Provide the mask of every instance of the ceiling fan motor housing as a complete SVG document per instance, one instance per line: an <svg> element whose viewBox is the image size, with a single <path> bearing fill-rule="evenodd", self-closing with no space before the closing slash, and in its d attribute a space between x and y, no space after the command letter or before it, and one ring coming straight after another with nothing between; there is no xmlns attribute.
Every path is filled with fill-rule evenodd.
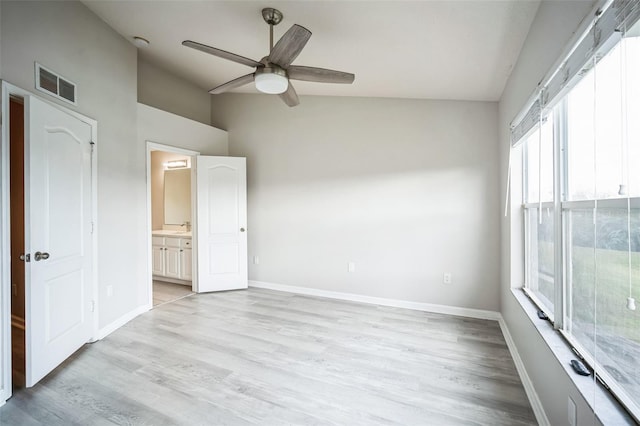
<svg viewBox="0 0 640 426"><path fill-rule="evenodd" d="M274 64L268 64L270 65L261 68L257 68L254 75L256 87L260 92L271 94L280 94L287 91L289 82L286 70Z"/></svg>

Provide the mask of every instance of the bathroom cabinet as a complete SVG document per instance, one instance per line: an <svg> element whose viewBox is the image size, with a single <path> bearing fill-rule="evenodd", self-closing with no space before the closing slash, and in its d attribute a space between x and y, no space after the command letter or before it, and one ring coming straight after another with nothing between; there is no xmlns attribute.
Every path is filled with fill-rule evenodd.
<svg viewBox="0 0 640 426"><path fill-rule="evenodd" d="M178 234L172 235L154 235L152 238L152 251L153 255L152 266L152 271L154 279L167 279L183 281L189 281L183 284L190 284L192 277L192 241L191 237Z"/></svg>

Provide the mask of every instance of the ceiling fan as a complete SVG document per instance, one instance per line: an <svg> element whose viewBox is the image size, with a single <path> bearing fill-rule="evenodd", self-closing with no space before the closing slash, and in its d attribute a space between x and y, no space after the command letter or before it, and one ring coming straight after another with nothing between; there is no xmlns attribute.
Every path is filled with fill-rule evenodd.
<svg viewBox="0 0 640 426"><path fill-rule="evenodd" d="M273 27L282 21L283 13L273 8L266 8L262 10L263 18L270 28L270 53L259 61L254 60L190 40L183 41L182 45L225 59L251 67L256 67L254 72L235 79L211 89L208 93L215 94L220 94L254 81L257 89L261 92L271 94L277 94L290 108L299 104L298 95L289 80L297 80L314 82L352 84L355 78L354 74L321 68L291 65L307 43L312 33L304 27L294 24L273 46Z"/></svg>

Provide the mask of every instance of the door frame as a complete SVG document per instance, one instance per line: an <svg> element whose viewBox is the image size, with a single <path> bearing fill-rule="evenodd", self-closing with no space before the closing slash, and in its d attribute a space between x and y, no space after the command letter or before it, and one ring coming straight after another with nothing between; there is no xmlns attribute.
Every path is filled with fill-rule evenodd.
<svg viewBox="0 0 640 426"><path fill-rule="evenodd" d="M153 309L153 273L152 264L153 260L152 243L152 215L151 192L151 151L160 151L184 155L191 157L191 207L192 251L192 271L196 271L197 248L195 242L195 238L197 226L195 211L196 206L195 163L195 157L201 154L200 152L187 149L146 140L146 164L147 224L146 228L147 232L147 274L148 280L147 284L148 298L147 309ZM192 291L197 293L197 273L192 274Z"/></svg>
<svg viewBox="0 0 640 426"><path fill-rule="evenodd" d="M9 173L10 162L9 155L9 122L6 118L9 114L9 102L11 96L21 97L32 96L90 125L92 141L94 145L91 161L91 219L93 224L92 243L92 264L91 285L93 305L92 328L92 336L90 341L96 341L98 337L98 261L98 256L97 189L97 159L98 153L96 148L98 143L97 121L70 109L58 103L46 99L34 93L2 80L1 85L1 91L2 99L0 121L0 267L0 402L1 407L12 394L11 308L10 255L10 196Z"/></svg>

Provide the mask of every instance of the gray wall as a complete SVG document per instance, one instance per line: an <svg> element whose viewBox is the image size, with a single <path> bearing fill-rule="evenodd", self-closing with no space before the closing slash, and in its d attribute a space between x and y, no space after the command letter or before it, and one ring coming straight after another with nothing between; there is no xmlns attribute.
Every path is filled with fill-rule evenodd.
<svg viewBox="0 0 640 426"><path fill-rule="evenodd" d="M211 116L211 96L206 89L201 88L159 67L145 59L142 52L138 59L138 102L206 124L210 124Z"/></svg>
<svg viewBox="0 0 640 426"><path fill-rule="evenodd" d="M145 146L136 144L137 78L137 50L79 2L17 2L1 1L2 14L1 31L2 78L27 90L34 91L34 60L58 72L78 85L78 106L71 108L98 121L98 210L99 326L103 327L139 306L137 288L146 278L145 155ZM106 289L108 285L113 286L113 296L107 298ZM46 94L37 93L53 102L58 102Z"/></svg>
<svg viewBox="0 0 640 426"><path fill-rule="evenodd" d="M1 31L2 23L2 8L0 4L0 78L2 75L2 29Z"/></svg>
<svg viewBox="0 0 640 426"><path fill-rule="evenodd" d="M566 370L552 353L512 293L512 287L519 287L523 284L522 265L522 244L519 201L516 194L512 203L510 217L502 219L501 286L501 311L550 422L553 426L567 424L567 413L568 395L577 402L578 410L578 424L593 424L593 413L580 395L567 374ZM518 61L507 84L499 105L499 123L501 170L501 188L505 190L509 140L509 124L533 92L537 84L558 58L581 21L594 5L591 1L567 1L545 2L541 4ZM519 188L516 182L513 187Z"/></svg>
<svg viewBox="0 0 640 426"><path fill-rule="evenodd" d="M496 103L321 97L301 97L301 106L288 108L276 96L232 94L212 97L212 123L229 131L229 155L247 157L248 177L250 279L260 281L378 297L479 309L498 310L499 253L497 111ZM453 273L453 284L443 285L443 272ZM355 261L355 273L347 272L348 261ZM252 265L251 258L260 256L260 265Z"/></svg>

